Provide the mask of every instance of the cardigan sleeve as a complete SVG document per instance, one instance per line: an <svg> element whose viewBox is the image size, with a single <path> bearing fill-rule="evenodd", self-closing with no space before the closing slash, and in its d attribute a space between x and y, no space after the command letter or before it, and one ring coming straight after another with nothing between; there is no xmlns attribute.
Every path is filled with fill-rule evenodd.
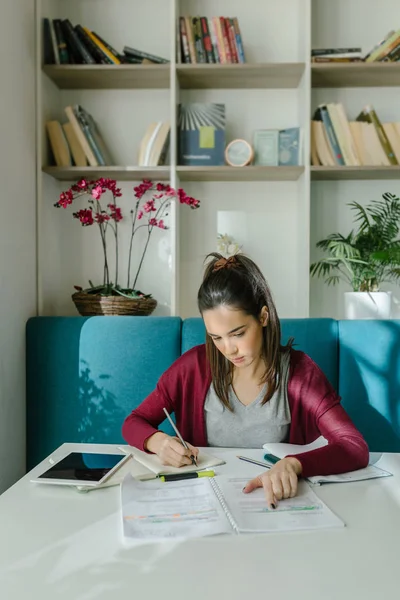
<svg viewBox="0 0 400 600"><path fill-rule="evenodd" d="M356 428L340 403L340 399L322 371L311 358L300 352L300 358L295 365L291 375L290 388L295 397L298 414L297 422L292 424L310 431L312 439L306 434L304 443L309 443L321 434L329 443L324 447L296 455L302 466L302 475L306 477L316 475L324 475L335 474L359 469L367 466L369 459L369 452L367 444L361 434Z"/></svg>
<svg viewBox="0 0 400 600"><path fill-rule="evenodd" d="M165 419L164 406L168 411L170 415L175 409L174 403L171 398L176 398L175 387L176 389L176 369L174 369L175 362L160 378L154 391L136 408L131 413L125 420L123 424L122 431L123 437L128 444L137 448L144 450L145 441L152 435L158 431L158 427Z"/></svg>

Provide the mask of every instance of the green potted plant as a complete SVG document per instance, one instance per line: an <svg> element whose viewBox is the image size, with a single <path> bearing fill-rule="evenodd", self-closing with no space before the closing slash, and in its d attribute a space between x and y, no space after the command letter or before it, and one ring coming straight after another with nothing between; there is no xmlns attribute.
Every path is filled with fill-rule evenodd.
<svg viewBox="0 0 400 600"><path fill-rule="evenodd" d="M357 225L357 229L352 231L346 236L335 232L317 243L317 247L325 251L328 255L310 265L311 276L322 277L328 285L336 285L341 279L349 284L353 291L345 293L345 318L390 318L391 306L391 293L382 291L380 286L386 282L398 282L400 278L400 199L393 194L384 193L381 200L373 200L365 208L355 201L349 204L355 215L354 221Z"/></svg>
<svg viewBox="0 0 400 600"><path fill-rule="evenodd" d="M149 294L145 294L137 288L137 282L151 237L154 229L168 229L165 221L172 199L195 210L201 205L199 201L187 195L183 189L176 190L164 183L154 183L149 180L144 180L133 190L135 199L134 205L130 212L131 226L129 241L126 279L122 286L119 281L119 259L120 255L119 232L119 222L124 218L121 209L118 205L118 198L122 196L121 190L114 179L101 178L94 181L82 179L61 194L54 207L66 209L80 201L86 200L86 207L77 209L72 215L85 227L97 226L100 236L104 262L103 269L103 282L95 285L89 280L89 287L84 289L80 286L75 286L76 292L71 296L80 315L149 315L155 308L158 302ZM136 249L134 243L136 232L143 227L147 233L143 248ZM135 249L140 257L136 272L132 273L132 254ZM110 264L109 242L110 238L114 246L113 265Z"/></svg>

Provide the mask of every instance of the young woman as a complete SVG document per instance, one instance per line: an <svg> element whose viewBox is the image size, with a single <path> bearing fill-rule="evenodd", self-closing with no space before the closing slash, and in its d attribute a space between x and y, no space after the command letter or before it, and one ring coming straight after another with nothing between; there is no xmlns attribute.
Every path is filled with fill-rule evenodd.
<svg viewBox="0 0 400 600"><path fill-rule="evenodd" d="M243 491L247 493L260 486L264 488L268 504L274 508L280 499L295 496L299 476L326 475L354 470L367 466L369 455L367 445L340 404L340 399L320 369L310 357L288 345L282 347L280 323L268 284L260 270L251 259L241 254L226 259L213 252L206 267L203 281L198 293L198 306L206 328L206 344L195 347L184 354L162 375L155 390L127 418L123 426L123 438L131 445L158 455L164 464L179 466L191 463L191 456L197 457L199 446L257 448L268 442L289 442L293 444L308 444L322 435L329 441L325 447L282 459L271 468L247 483ZM156 429L165 417L163 407L175 415L178 429L189 446L187 451L177 439Z"/></svg>

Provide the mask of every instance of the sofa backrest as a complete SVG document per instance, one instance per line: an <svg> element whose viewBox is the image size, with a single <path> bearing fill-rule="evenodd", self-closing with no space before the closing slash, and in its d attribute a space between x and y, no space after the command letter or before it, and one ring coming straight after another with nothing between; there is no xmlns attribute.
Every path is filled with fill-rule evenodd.
<svg viewBox="0 0 400 600"><path fill-rule="evenodd" d="M181 349L181 319L172 317L102 317L89 318L71 317L41 317L29 319L27 326L27 462L29 468L36 464L64 442L123 443L121 429L124 418L154 389L161 374L179 357ZM173 433L167 421L161 428L169 433Z"/></svg>
<svg viewBox="0 0 400 600"><path fill-rule="evenodd" d="M400 452L400 320L355 320L339 321L339 393L342 398L342 404L366 439L371 451Z"/></svg>
<svg viewBox="0 0 400 600"><path fill-rule="evenodd" d="M184 352L205 340L205 330L201 318L182 320L174 317L37 317L29 320L26 327L27 405L27 456L28 468L32 467L64 442L122 443L121 428L124 418L154 389L161 374ZM371 450L400 452L400 321L337 321L329 319L282 319L282 340L285 344L290 336L295 338L295 347L309 354L321 368L342 397L343 405L368 442ZM171 432L168 424L163 424L164 430Z"/></svg>
<svg viewBox="0 0 400 600"><path fill-rule="evenodd" d="M336 390L338 390L338 359L339 355L338 342L338 322L332 319L281 319L282 343L286 344L289 338L294 337L294 348L303 351L309 355L320 367ZM182 354L194 346L205 342L205 327L201 318L190 318L183 321L182 328Z"/></svg>

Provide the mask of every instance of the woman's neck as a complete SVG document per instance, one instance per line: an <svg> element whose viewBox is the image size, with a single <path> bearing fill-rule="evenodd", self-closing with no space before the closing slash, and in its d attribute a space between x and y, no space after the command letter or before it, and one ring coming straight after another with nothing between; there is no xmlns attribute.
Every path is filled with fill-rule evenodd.
<svg viewBox="0 0 400 600"><path fill-rule="evenodd" d="M239 380L243 381L256 382L260 384L264 383L263 380L265 373L266 368L264 360L262 356L258 357L260 358L254 360L251 364L245 367L241 368L234 366L233 373L233 383Z"/></svg>

